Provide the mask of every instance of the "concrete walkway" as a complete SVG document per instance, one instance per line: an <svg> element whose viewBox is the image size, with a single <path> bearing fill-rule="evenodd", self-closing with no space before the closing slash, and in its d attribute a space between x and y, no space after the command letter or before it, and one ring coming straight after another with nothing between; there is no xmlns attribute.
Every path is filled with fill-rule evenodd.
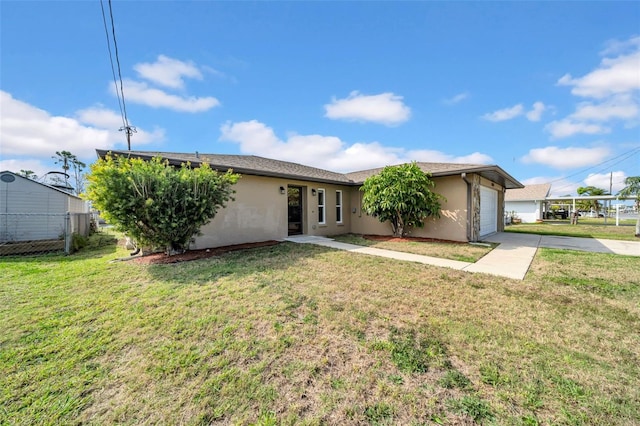
<svg viewBox="0 0 640 426"><path fill-rule="evenodd" d="M490 252L475 263L464 269L469 272L480 272L514 279L523 280L537 251L541 238L539 235L526 234L519 234L497 233L485 238L483 241L500 244Z"/></svg>
<svg viewBox="0 0 640 426"><path fill-rule="evenodd" d="M498 243L499 245L475 263L464 262L427 256L362 246L338 242L329 238L316 236L294 236L284 239L296 243L308 243L336 249L376 256L414 262L472 272L480 272L519 280L523 280L536 253L538 247L545 247L636 256L640 256L640 242L568 237L544 236L530 234L510 233L497 233L485 238L487 242Z"/></svg>

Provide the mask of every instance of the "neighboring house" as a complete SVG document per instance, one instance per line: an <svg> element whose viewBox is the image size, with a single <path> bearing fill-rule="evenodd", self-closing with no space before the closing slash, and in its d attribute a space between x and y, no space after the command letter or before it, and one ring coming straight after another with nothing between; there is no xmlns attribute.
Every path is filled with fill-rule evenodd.
<svg viewBox="0 0 640 426"><path fill-rule="evenodd" d="M230 201L225 209L220 210L212 221L201 229L202 235L195 238L192 248L196 249L270 240L280 240L292 234L326 236L346 233L391 235L391 227L364 213L361 207L362 193L359 189L366 178L380 172L382 168L343 174L299 164L254 156L197 154L136 151L111 151L113 154L148 159L159 156L176 166L188 162L195 167L207 162L213 169L224 171L231 169L242 176L235 186L235 201ZM421 169L431 173L435 186L434 191L444 196L440 219L428 219L425 228L412 230L410 235L457 241L477 241L489 234L503 230L504 190L514 188L522 188L521 184L498 166L442 163L417 163ZM110 151L96 150L99 156L103 157Z"/></svg>
<svg viewBox="0 0 640 426"><path fill-rule="evenodd" d="M65 232L66 213L88 213L88 208L86 202L80 198L61 190L24 177L9 171L1 171L0 176L0 243L26 241L50 240L59 239Z"/></svg>
<svg viewBox="0 0 640 426"><path fill-rule="evenodd" d="M527 185L522 188L507 189L505 196L505 211L508 215L513 211L521 219L523 223L533 223L540 219L542 221L546 203L546 199L550 192L551 184L536 184L534 185Z"/></svg>

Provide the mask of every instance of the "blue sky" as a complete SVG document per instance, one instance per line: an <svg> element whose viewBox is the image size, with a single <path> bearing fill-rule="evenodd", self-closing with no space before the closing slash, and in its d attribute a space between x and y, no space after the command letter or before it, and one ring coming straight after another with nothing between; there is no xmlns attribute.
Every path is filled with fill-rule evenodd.
<svg viewBox="0 0 640 426"><path fill-rule="evenodd" d="M455 162L497 164L525 184L551 182L554 195L574 194L578 186L594 185L608 190L611 174L614 192L621 188L625 177L640 175L640 2L190 2L113 0L112 4L128 120L139 131L131 137L133 150L245 154L260 155L338 171L352 171L409 161ZM69 150L87 163L95 161L95 148L127 149L114 88L100 1L1 1L0 5L1 34L0 103L0 170L32 170L40 175L56 168L50 157L59 150Z"/></svg>

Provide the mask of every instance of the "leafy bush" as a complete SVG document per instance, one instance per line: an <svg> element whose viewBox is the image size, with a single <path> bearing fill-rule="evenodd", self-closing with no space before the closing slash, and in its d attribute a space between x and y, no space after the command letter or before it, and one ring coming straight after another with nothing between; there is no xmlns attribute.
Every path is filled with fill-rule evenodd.
<svg viewBox="0 0 640 426"><path fill-rule="evenodd" d="M224 208L228 200L232 199L232 185L236 183L240 176L229 171L220 174L205 164L193 169L189 164L182 164L179 168L171 166L167 161L157 157L149 161L121 156L114 157L108 155L92 165L91 173L88 177L89 184L87 196L102 213L103 217L118 230L134 238L140 246L164 247L167 253L187 249L191 238L198 233L200 228L210 221L220 208Z"/></svg>
<svg viewBox="0 0 640 426"><path fill-rule="evenodd" d="M88 242L88 238L84 236L77 233L72 233L71 244L71 252L74 253L87 246Z"/></svg>
<svg viewBox="0 0 640 426"><path fill-rule="evenodd" d="M440 217L441 201L445 198L431 190L435 184L430 178L430 174L423 172L415 162L397 166L387 166L378 174L366 179L360 190L364 192L363 199L363 210L368 214L375 216L382 222L390 221L394 236L404 236L413 227L424 228L424 220L431 216Z"/></svg>

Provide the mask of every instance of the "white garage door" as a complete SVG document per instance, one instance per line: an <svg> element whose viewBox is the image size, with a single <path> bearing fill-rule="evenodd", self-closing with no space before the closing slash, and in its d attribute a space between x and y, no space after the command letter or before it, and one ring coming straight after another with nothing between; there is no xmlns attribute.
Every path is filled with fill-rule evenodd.
<svg viewBox="0 0 640 426"><path fill-rule="evenodd" d="M497 225L498 201L497 191L486 187L480 186L480 237L496 232L497 232Z"/></svg>

